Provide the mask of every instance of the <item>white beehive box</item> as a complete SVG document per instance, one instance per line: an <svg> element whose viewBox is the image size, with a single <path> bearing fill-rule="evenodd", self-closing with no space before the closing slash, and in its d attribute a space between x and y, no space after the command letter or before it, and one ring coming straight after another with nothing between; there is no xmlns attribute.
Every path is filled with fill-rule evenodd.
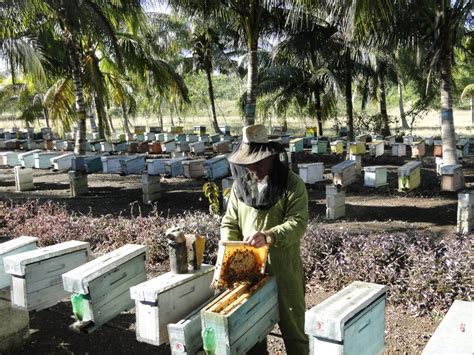
<svg viewBox="0 0 474 355"><path fill-rule="evenodd" d="M146 161L147 171L149 175L160 175L165 174L165 167L166 163L170 161L170 159L150 159Z"/></svg>
<svg viewBox="0 0 474 355"><path fill-rule="evenodd" d="M68 293L62 288L61 275L87 262L90 254L89 247L89 243L77 241L66 242L17 254L4 258L5 272L12 276L12 283L11 290L12 297L11 301L14 306L25 309L29 311L45 309L55 304L64 298L68 297Z"/></svg>
<svg viewBox="0 0 474 355"><path fill-rule="evenodd" d="M401 143L396 143L392 145L391 153L392 151L392 156L398 157L402 157L406 155L406 145Z"/></svg>
<svg viewBox="0 0 474 355"><path fill-rule="evenodd" d="M14 255L28 251L35 250L37 247L37 239L39 238L28 236L20 236L20 237L1 243L0 244L0 290L7 287L10 287L11 281L11 276L5 272L3 259L8 256Z"/></svg>
<svg viewBox="0 0 474 355"><path fill-rule="evenodd" d="M100 142L100 151L105 153L112 152L114 149L112 143L110 142L104 141L106 142Z"/></svg>
<svg viewBox="0 0 474 355"><path fill-rule="evenodd" d="M0 155L0 165L4 165L13 167L14 166L19 166L21 165L19 160L18 157L18 153L14 152L1 152Z"/></svg>
<svg viewBox="0 0 474 355"><path fill-rule="evenodd" d="M162 151L168 153L170 153L176 150L176 142L173 137L173 139L167 140L163 142L162 143Z"/></svg>
<svg viewBox="0 0 474 355"><path fill-rule="evenodd" d="M307 311L305 318L305 333L309 335L310 343L310 354L321 354L330 355L351 354L355 355L370 354L382 354L385 344L384 339L386 286L358 281L351 284L326 300Z"/></svg>
<svg viewBox="0 0 474 355"><path fill-rule="evenodd" d="M182 162L188 158L186 157L180 157L168 160L165 164L165 175L172 177L183 175L183 167Z"/></svg>
<svg viewBox="0 0 474 355"><path fill-rule="evenodd" d="M326 185L326 219L334 220L345 216L346 212L345 203L345 191L343 187L331 185Z"/></svg>
<svg viewBox="0 0 474 355"><path fill-rule="evenodd" d="M474 354L474 302L455 300L423 350L422 355L436 355L459 354Z"/></svg>
<svg viewBox="0 0 474 355"><path fill-rule="evenodd" d="M129 156L122 160L120 160L121 170L121 174L126 175L132 174L139 173L146 170L145 160L145 156L143 154L139 154L137 155Z"/></svg>
<svg viewBox="0 0 474 355"><path fill-rule="evenodd" d="M336 185L348 186L357 180L356 171L356 162L352 160L346 160L337 164L332 167L333 179L333 183Z"/></svg>
<svg viewBox="0 0 474 355"><path fill-rule="evenodd" d="M15 168L14 166L15 185L16 191L23 191L32 190L34 189L33 176L33 170L30 168L22 168L18 166L16 166Z"/></svg>
<svg viewBox="0 0 474 355"><path fill-rule="evenodd" d="M73 328L88 333L117 316L122 312L133 307L133 302L129 293L130 287L137 285L146 280L145 262L147 246L127 244L117 249L97 258L62 275L62 282L66 291L73 293L72 299L78 306L74 313L78 319Z"/></svg>
<svg viewBox="0 0 474 355"><path fill-rule="evenodd" d="M370 187L378 187L382 186L387 185L387 167L383 166L371 166L369 167L364 167L364 185Z"/></svg>
<svg viewBox="0 0 474 355"><path fill-rule="evenodd" d="M458 194L457 224L457 233L462 234L467 234L471 233L474 229L474 191L466 191L466 192Z"/></svg>
<svg viewBox="0 0 474 355"><path fill-rule="evenodd" d="M73 154L75 153L67 153L54 157L50 159L52 166L54 170L67 170L71 169L72 165L72 160L75 155Z"/></svg>
<svg viewBox="0 0 474 355"><path fill-rule="evenodd" d="M374 141L370 143L368 143L370 156L371 155L376 157L384 155L384 141Z"/></svg>
<svg viewBox="0 0 474 355"><path fill-rule="evenodd" d="M187 134L186 137L186 141L190 143L197 142L198 140L198 135L196 134Z"/></svg>
<svg viewBox="0 0 474 355"><path fill-rule="evenodd" d="M188 178L199 178L204 176L205 175L203 163L204 163L205 159L197 159L195 160L190 160L184 161L182 162L183 168L183 175Z"/></svg>
<svg viewBox="0 0 474 355"><path fill-rule="evenodd" d="M103 156L101 157L103 172L106 173L121 173L121 166L120 161L127 158L124 156Z"/></svg>
<svg viewBox="0 0 474 355"><path fill-rule="evenodd" d="M319 181L323 181L324 179L323 175L324 173L324 163L308 163L304 164L298 164L299 174L304 183L311 184L312 184Z"/></svg>
<svg viewBox="0 0 474 355"><path fill-rule="evenodd" d="M29 168L33 168L35 160L34 159L34 154L42 152L42 150L38 149L34 149L34 150L18 154L18 158L22 167Z"/></svg>
<svg viewBox="0 0 474 355"><path fill-rule="evenodd" d="M187 141L180 141L176 142L176 151L179 152L189 152L190 150L190 143Z"/></svg>
<svg viewBox="0 0 474 355"><path fill-rule="evenodd" d="M177 274L169 272L140 284L130 289L131 298L135 300L137 321L136 322L136 334L139 341L146 342L151 344L158 345L169 342L167 327L168 323L176 323L212 296L213 292L210 287L213 275L214 266L208 265L202 265L201 270L194 270L184 274Z"/></svg>
<svg viewBox="0 0 474 355"><path fill-rule="evenodd" d="M414 140L413 136L404 136L403 139L403 143L407 145L411 146L414 141Z"/></svg>
<svg viewBox="0 0 474 355"><path fill-rule="evenodd" d="M152 203L158 200L161 196L161 190L160 175L151 175L144 173L141 177L143 197L143 202L149 204L147 203Z"/></svg>
<svg viewBox="0 0 474 355"><path fill-rule="evenodd" d="M59 154L55 152L44 152L42 153L35 153L34 157L35 163L35 168L38 169L48 169L52 167L51 160L51 158L58 156Z"/></svg>

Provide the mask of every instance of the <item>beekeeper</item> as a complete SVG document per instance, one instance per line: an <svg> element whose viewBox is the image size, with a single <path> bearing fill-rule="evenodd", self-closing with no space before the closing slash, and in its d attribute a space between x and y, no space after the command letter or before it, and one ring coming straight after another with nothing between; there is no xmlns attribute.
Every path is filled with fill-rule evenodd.
<svg viewBox="0 0 474 355"><path fill-rule="evenodd" d="M279 324L288 354L302 355L308 353L308 339L304 332L305 301L304 296L304 276L300 251L300 241L306 230L308 217L308 198L305 184L296 174L289 170L287 153L282 145L276 142L269 142L264 125L251 125L243 128L242 142L228 158L234 180L226 212L221 225L221 240L242 240L257 248L269 243L269 251L267 271L277 278L280 320ZM261 354L266 352L266 340L252 349L252 353Z"/></svg>

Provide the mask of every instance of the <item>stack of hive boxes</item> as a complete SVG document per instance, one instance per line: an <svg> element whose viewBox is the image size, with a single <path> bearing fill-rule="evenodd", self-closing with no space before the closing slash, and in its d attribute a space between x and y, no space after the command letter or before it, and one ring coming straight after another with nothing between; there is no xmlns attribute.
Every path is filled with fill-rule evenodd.
<svg viewBox="0 0 474 355"><path fill-rule="evenodd" d="M346 209L345 208L345 192L344 188L332 185L326 185L326 218L329 219L334 220L345 216Z"/></svg>
<svg viewBox="0 0 474 355"><path fill-rule="evenodd" d="M458 201L457 224L457 232L461 234L468 234L474 231L474 191L468 191L470 192L462 193L458 194Z"/></svg>

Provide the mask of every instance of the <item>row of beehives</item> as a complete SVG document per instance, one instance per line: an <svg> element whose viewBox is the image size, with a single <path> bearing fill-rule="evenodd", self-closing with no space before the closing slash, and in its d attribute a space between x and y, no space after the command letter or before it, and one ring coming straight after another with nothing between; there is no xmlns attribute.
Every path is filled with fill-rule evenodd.
<svg viewBox="0 0 474 355"><path fill-rule="evenodd" d="M174 158L146 159L145 154L125 155L99 155L77 156L72 153L45 152L38 150L34 150L23 153L11 152L0 152L0 166L17 166L25 168L31 168L46 169L51 168L55 170L71 170L89 173L117 173L125 175L147 171L149 175L184 176L190 178L197 178L206 177L210 179L217 179L227 176L229 172L229 167L227 159L225 155L217 155L209 159L191 159L185 154L173 154Z"/></svg>
<svg viewBox="0 0 474 355"><path fill-rule="evenodd" d="M267 336L278 320L278 312L269 317L278 307L276 283L272 277L256 292L230 312L212 312L225 296L231 296L231 289L217 296L210 288L214 266L202 265L201 270L191 270L184 274L166 273L147 281L145 268L146 246L129 244L95 259L91 257L88 243L72 241L37 249L35 237L20 237L0 245L0 288L11 287L11 305L32 312L50 307L69 296L76 321L70 327L76 331L90 333L120 314L135 307L137 340L155 345L169 344L173 354L196 354L208 340L207 349L219 354L242 354ZM386 286L356 281L306 312L305 317L305 331L310 341L310 354L377 354L383 352L385 345L385 324ZM456 301L426 346L423 354L452 353L454 349L472 353L472 303ZM212 337L207 339L202 329L213 329ZM274 299L276 307L267 307ZM260 322L262 316L266 322Z"/></svg>

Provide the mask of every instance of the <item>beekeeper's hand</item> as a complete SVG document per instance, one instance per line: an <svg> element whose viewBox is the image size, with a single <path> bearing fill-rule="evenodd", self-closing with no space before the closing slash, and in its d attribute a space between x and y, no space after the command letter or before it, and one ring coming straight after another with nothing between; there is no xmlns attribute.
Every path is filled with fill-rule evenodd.
<svg viewBox="0 0 474 355"><path fill-rule="evenodd" d="M267 244L267 235L262 232L256 232L250 235L249 235L244 238L244 242L251 246L258 248L259 248Z"/></svg>

